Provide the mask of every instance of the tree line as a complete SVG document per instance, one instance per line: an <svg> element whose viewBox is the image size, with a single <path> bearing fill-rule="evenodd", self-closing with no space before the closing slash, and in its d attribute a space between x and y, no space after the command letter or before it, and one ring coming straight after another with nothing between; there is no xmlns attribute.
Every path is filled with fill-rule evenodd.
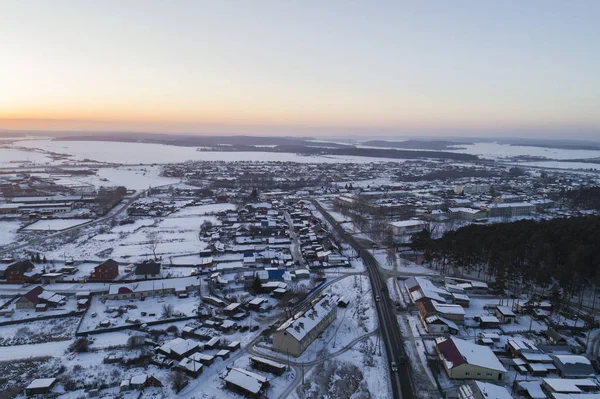
<svg viewBox="0 0 600 399"><path fill-rule="evenodd" d="M413 249L423 251L426 260L434 267L445 273L451 268L459 267L466 273L477 273L477 277L495 281L496 290L502 294L507 288L515 292L520 292L528 287L545 288L558 285L563 293L571 297L585 287L600 282L600 246L597 241L600 236L600 217L595 216L546 220L542 221L527 220L510 223L503 223L488 225L471 225L446 233L443 237L433 240L426 231L413 236Z"/></svg>

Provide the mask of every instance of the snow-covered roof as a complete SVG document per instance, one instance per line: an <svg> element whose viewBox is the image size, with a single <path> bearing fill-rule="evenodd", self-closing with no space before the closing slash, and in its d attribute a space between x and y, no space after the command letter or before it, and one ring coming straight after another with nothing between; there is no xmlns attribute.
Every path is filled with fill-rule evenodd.
<svg viewBox="0 0 600 399"><path fill-rule="evenodd" d="M178 365L178 367L184 369L194 372L199 371L202 369L203 365L199 361L185 357Z"/></svg>
<svg viewBox="0 0 600 399"><path fill-rule="evenodd" d="M299 341L301 340L311 331L328 315L337 308L338 295L325 294L309 309L305 312L300 312L281 325L277 330L278 331L286 330L287 333Z"/></svg>
<svg viewBox="0 0 600 399"><path fill-rule="evenodd" d="M459 305L455 304L441 304L434 301L431 301L432 304L436 310L437 311L443 314L464 315L465 315L465 311L463 307Z"/></svg>
<svg viewBox="0 0 600 399"><path fill-rule="evenodd" d="M109 295L116 295L120 293L119 289L124 288L132 292L149 292L159 290L185 288L192 286L197 286L199 283L197 277L188 277L184 278L157 279L124 284L111 284L109 288Z"/></svg>
<svg viewBox="0 0 600 399"><path fill-rule="evenodd" d="M392 226L400 228L407 227L411 227L424 226L425 222L421 220L403 220L405 221L400 221L392 222L388 223Z"/></svg>
<svg viewBox="0 0 600 399"><path fill-rule="evenodd" d="M505 306L497 306L496 308L502 315L507 316L515 316L515 314L509 307Z"/></svg>
<svg viewBox="0 0 600 399"><path fill-rule="evenodd" d="M133 376L130 381L132 385L141 385L145 383L148 377L147 374L142 374L134 376Z"/></svg>
<svg viewBox="0 0 600 399"><path fill-rule="evenodd" d="M476 396L474 391L478 390L486 399L512 399L511 395L505 387L499 386L494 384L478 381L473 381L472 383L468 383L463 385L459 387L460 397L465 398L475 398L479 396Z"/></svg>
<svg viewBox="0 0 600 399"><path fill-rule="evenodd" d="M591 365L591 362L586 357L579 355L553 355L553 359L554 358L558 361L563 364L582 364Z"/></svg>
<svg viewBox="0 0 600 399"><path fill-rule="evenodd" d="M264 377L255 373L243 369L237 368L231 368L228 373L224 380L245 390L253 393L258 394L262 390L263 386L268 380Z"/></svg>
<svg viewBox="0 0 600 399"><path fill-rule="evenodd" d="M544 378L543 381L553 392L566 393L581 393L582 389L579 387L590 388L595 388L599 386L594 380L590 379L577 379L555 378Z"/></svg>
<svg viewBox="0 0 600 399"><path fill-rule="evenodd" d="M493 352L489 347L475 344L458 338L451 337L449 338L440 338L435 341L449 369L465 363L475 366L498 371L506 372L506 370Z"/></svg>
<svg viewBox="0 0 600 399"><path fill-rule="evenodd" d="M36 379L31 382L26 388L27 389L37 389L48 388L52 386L56 380L56 378L46 378L42 379Z"/></svg>
<svg viewBox="0 0 600 399"><path fill-rule="evenodd" d="M199 347L199 343L193 340L186 339L179 343L171 347L171 353L174 353L178 355L182 355L186 353Z"/></svg>

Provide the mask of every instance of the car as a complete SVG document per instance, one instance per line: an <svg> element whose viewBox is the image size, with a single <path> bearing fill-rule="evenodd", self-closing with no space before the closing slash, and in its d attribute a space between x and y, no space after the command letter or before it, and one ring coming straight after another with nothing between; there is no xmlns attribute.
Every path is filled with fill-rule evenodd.
<svg viewBox="0 0 600 399"><path fill-rule="evenodd" d="M249 326L242 326L239 331L241 332L245 332L249 330Z"/></svg>
<svg viewBox="0 0 600 399"><path fill-rule="evenodd" d="M391 369L393 372L397 372L398 370L396 363L397 362L392 361L391 364Z"/></svg>
<svg viewBox="0 0 600 399"><path fill-rule="evenodd" d="M97 317L97 313L96 312L92 312L91 315L92 318Z"/></svg>
<svg viewBox="0 0 600 399"><path fill-rule="evenodd" d="M378 294L375 298L376 301L379 302L381 298L380 297Z"/></svg>
<svg viewBox="0 0 600 399"><path fill-rule="evenodd" d="M399 364L404 365L406 362L406 358L402 355L401 354L398 358L398 360Z"/></svg>
<svg viewBox="0 0 600 399"><path fill-rule="evenodd" d="M258 330L260 327L257 325L255 325L251 327L250 330L251 331L253 332Z"/></svg>

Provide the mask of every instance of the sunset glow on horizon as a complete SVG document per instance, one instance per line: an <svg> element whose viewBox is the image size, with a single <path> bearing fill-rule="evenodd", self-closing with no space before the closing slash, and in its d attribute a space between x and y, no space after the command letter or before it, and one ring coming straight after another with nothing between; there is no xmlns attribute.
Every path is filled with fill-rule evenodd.
<svg viewBox="0 0 600 399"><path fill-rule="evenodd" d="M518 131L541 137L571 133L573 137L593 138L600 134L600 25L600 3L595 1L560 2L443 1L370 3L364 2L174 2L8 1L1 4L3 48L0 60L0 130L90 130L206 133L339 135L357 133L413 134L419 132L435 135L482 134L513 135Z"/></svg>

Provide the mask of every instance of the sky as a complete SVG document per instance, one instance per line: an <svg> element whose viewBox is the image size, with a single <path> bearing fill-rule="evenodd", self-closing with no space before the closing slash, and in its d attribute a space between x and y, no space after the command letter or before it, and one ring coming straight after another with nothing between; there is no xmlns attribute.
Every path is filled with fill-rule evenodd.
<svg viewBox="0 0 600 399"><path fill-rule="evenodd" d="M509 0L401 1L259 1L171 1L3 0L0 4L0 129L127 131L146 131L175 133L294 134L318 136L371 135L480 136L600 138L600 1Z"/></svg>

